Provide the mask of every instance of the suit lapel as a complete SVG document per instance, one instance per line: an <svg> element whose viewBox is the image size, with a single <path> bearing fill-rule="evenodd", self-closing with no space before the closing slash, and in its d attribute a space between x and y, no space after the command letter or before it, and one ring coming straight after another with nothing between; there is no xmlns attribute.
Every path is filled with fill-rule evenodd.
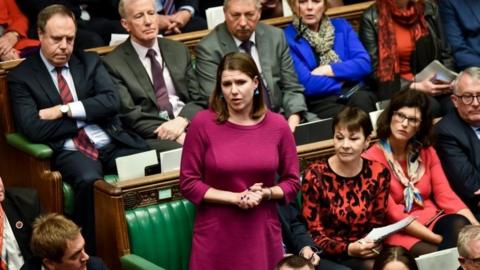
<svg viewBox="0 0 480 270"><path fill-rule="evenodd" d="M224 55L231 52L238 52L239 50L234 41L233 38L227 29L225 23L224 23L219 26L219 36L220 42L222 45L222 49L224 53Z"/></svg>
<svg viewBox="0 0 480 270"><path fill-rule="evenodd" d="M130 69L134 75L132 79L137 80L140 85L145 92L146 96L148 96L154 104L156 104L156 100L154 87L148 74L140 60L138 55L133 47L129 38L123 45L124 52L127 65Z"/></svg>
<svg viewBox="0 0 480 270"><path fill-rule="evenodd" d="M256 27L255 34L255 41L259 59L261 67L261 74L264 80L267 84L268 91L273 91L275 87L272 87L273 81L271 67L272 66L271 62L274 58L271 53L273 51L271 42L265 34L265 30L262 23L258 23Z"/></svg>
<svg viewBox="0 0 480 270"><path fill-rule="evenodd" d="M88 94L85 90L86 89L85 84L86 80L85 78L84 71L80 62L73 54L69 62L69 67L72 78L74 83L76 95L77 95L78 100L82 100L86 98Z"/></svg>
<svg viewBox="0 0 480 270"><path fill-rule="evenodd" d="M45 92L45 96L50 100L51 104L62 104L61 98L57 89L47 68L40 57L40 53L37 53L31 60L35 62L32 65L34 71L33 75L36 80L41 87L41 89Z"/></svg>
<svg viewBox="0 0 480 270"><path fill-rule="evenodd" d="M5 194L5 199L2 205L4 211L14 235L23 256L26 256L27 252L28 246L23 246L22 243L23 243L22 239L27 237L26 232L26 228L27 224L25 224L26 221L19 215L17 210L14 206L10 204L10 201ZM27 257L23 259L28 259Z"/></svg>
<svg viewBox="0 0 480 270"><path fill-rule="evenodd" d="M175 47L171 46L166 42L164 42L160 37L158 40L158 45L163 59L172 80L172 82L174 86L176 94L179 96L181 100L185 100L185 94L181 91L183 87L180 87L178 82L181 80L176 76L177 74L177 69L178 65L174 64L178 62L174 59L181 56L176 55L175 51L177 51ZM187 71L185 70L181 70L179 71L184 73Z"/></svg>

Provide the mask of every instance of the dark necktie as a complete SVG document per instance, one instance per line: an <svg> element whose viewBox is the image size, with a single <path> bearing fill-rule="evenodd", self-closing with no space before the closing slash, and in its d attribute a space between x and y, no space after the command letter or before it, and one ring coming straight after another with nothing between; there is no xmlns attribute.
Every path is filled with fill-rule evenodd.
<svg viewBox="0 0 480 270"><path fill-rule="evenodd" d="M271 109L271 104L270 97L268 93L268 89L266 84L264 82L263 78L259 78L260 84L261 84L264 91L263 92L264 101L266 106L270 109ZM239 47L241 48L248 54L253 58L251 53L251 49L253 45L253 42L249 40L242 42Z"/></svg>
<svg viewBox="0 0 480 270"><path fill-rule="evenodd" d="M159 62L155 59L156 54L155 50L149 49L146 56L150 59L151 65L151 70L157 104L157 108L158 108L160 112L165 111L167 112L170 119L174 118L172 105L169 101L169 97L165 81L163 75L163 69Z"/></svg>
<svg viewBox="0 0 480 270"><path fill-rule="evenodd" d="M98 151L90 140L84 129L85 128L79 128L76 136L72 138L73 141L78 150L95 161L98 157ZM58 84L59 92L64 105L73 102L73 97L68 85L65 79L61 73L63 68L56 68Z"/></svg>

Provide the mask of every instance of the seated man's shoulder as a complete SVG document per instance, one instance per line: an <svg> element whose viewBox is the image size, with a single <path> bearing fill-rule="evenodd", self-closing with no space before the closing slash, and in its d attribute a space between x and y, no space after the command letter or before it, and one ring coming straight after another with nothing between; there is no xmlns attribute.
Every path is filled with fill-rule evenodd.
<svg viewBox="0 0 480 270"><path fill-rule="evenodd" d="M108 270L108 268L105 264L99 257L91 256L90 257L87 263L87 270Z"/></svg>
<svg viewBox="0 0 480 270"><path fill-rule="evenodd" d="M13 187L9 187L5 189L6 196L11 199L16 201L22 203L22 204L27 202L36 201L38 197L38 193L36 190L28 188Z"/></svg>

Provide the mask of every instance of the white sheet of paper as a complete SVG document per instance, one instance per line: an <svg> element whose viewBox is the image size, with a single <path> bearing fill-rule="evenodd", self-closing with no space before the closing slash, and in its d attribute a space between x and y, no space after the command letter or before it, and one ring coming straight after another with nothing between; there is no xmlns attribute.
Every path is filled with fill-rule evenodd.
<svg viewBox="0 0 480 270"><path fill-rule="evenodd" d="M454 80L458 75L457 73L451 70L450 70L437 60L434 60L419 73L415 75L414 81L422 81L431 77L435 75L437 80L443 81L446 82L450 82Z"/></svg>
<svg viewBox="0 0 480 270"><path fill-rule="evenodd" d="M423 255L416 258L415 259L419 270L431 270L435 269L450 270L456 270L460 265L458 259L459 255L456 247L448 249L439 251Z"/></svg>
<svg viewBox="0 0 480 270"><path fill-rule="evenodd" d="M370 231L365 238L366 238L370 239L374 241L378 241L384 238L389 235L398 231L409 225L415 218L416 217L410 216L407 217L395 223L382 227L375 228Z"/></svg>
<svg viewBox="0 0 480 270"><path fill-rule="evenodd" d="M182 148L178 148L178 149L169 150L169 151L160 152L160 157L161 171L162 173L179 170L180 168L182 152Z"/></svg>
<svg viewBox="0 0 480 270"><path fill-rule="evenodd" d="M151 165L158 164L158 158L155 150L151 150L149 151L143 152L127 156L120 157L116 159L116 163L119 180L120 181L136 178L140 177L145 176L145 167Z"/></svg>
<svg viewBox="0 0 480 270"><path fill-rule="evenodd" d="M208 28L208 29L212 29L219 24L223 22L224 22L225 18L224 17L223 6L219 6L215 7L209 8L205 10Z"/></svg>

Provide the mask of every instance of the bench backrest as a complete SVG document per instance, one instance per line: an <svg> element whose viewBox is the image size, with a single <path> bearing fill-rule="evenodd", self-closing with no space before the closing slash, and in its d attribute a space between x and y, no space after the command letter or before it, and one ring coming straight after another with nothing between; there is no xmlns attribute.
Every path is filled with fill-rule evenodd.
<svg viewBox="0 0 480 270"><path fill-rule="evenodd" d="M194 205L184 199L128 210L125 215L129 237L130 249L131 253L138 255L161 267L168 269L188 270L188 264L190 255L195 209Z"/></svg>

